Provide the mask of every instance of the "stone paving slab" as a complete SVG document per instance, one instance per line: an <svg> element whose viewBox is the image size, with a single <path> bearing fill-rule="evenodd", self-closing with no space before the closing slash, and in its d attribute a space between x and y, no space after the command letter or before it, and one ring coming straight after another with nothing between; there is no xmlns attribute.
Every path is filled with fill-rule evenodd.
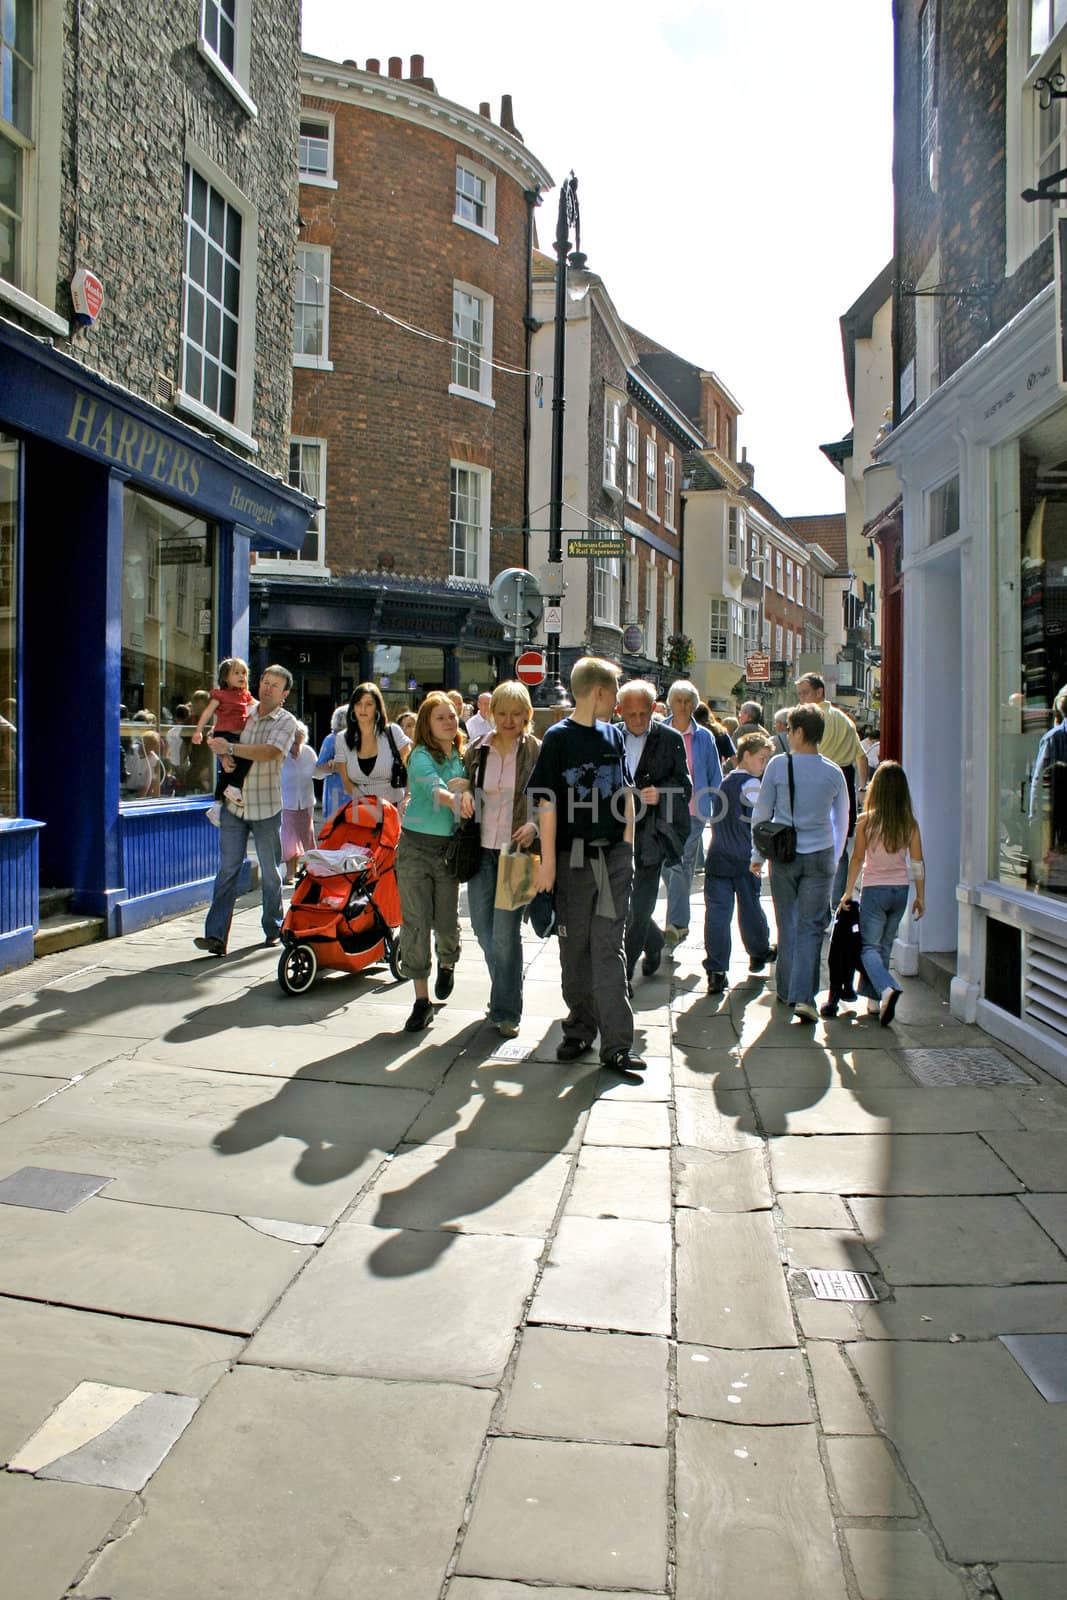
<svg viewBox="0 0 1067 1600"><path fill-rule="evenodd" d="M854 1199L851 1204L854 1217L888 1284L1030 1284L1040 1282L1067 1282L1067 1260L1016 1199L1007 1197Z"/></svg>
<svg viewBox="0 0 1067 1600"><path fill-rule="evenodd" d="M673 1048L673 1075L676 1088L707 1090L714 1088L744 1090L749 1084L739 1055L722 1048L710 1049L676 1044Z"/></svg>
<svg viewBox="0 0 1067 1600"><path fill-rule="evenodd" d="M0 1293L137 1318L157 1319L235 1333L251 1333L308 1256L309 1250L261 1235L235 1218L94 1198L67 1215L0 1206Z"/></svg>
<svg viewBox="0 0 1067 1600"><path fill-rule="evenodd" d="M917 1508L884 1440L876 1436L858 1437L838 1436L825 1440L826 1455L839 1505L846 1516L890 1518L916 1516Z"/></svg>
<svg viewBox="0 0 1067 1600"><path fill-rule="evenodd" d="M11 1470L31 1472L40 1478L135 1491L142 1490L195 1414L200 1404L197 1398L84 1383L79 1385L10 1463Z"/></svg>
<svg viewBox="0 0 1067 1600"><path fill-rule="evenodd" d="M678 1413L734 1424L778 1425L808 1423L813 1420L806 1372L800 1350L723 1350L680 1343L677 1354Z"/></svg>
<svg viewBox="0 0 1067 1600"><path fill-rule="evenodd" d="M166 1068L123 1061L104 1065L56 1099L0 1129L0 1169L27 1164L110 1174L109 1198L207 1211L263 1213L299 1222L329 1223L344 1209L427 1103L426 1095L407 1090L264 1078Z"/></svg>
<svg viewBox="0 0 1067 1600"><path fill-rule="evenodd" d="M491 1441L457 1567L460 1574L525 1579L559 1584L663 1590L666 1583L668 1451L613 1445L498 1438Z"/></svg>
<svg viewBox="0 0 1067 1600"><path fill-rule="evenodd" d="M806 1337L815 1340L834 1339L847 1340L857 1336L877 1340L945 1341L954 1333L971 1340L990 1340L1004 1333L1067 1332L1067 1296L1059 1284L961 1288L945 1286L895 1287L892 1301L849 1305L798 1298L797 1311Z"/></svg>
<svg viewBox="0 0 1067 1600"><path fill-rule="evenodd" d="M115 1035L85 1035L76 1031L45 1031L29 1025L17 1026L8 1023L0 1032L0 1071L11 1074L69 1079L77 1074L83 1074L105 1061L129 1054L137 1042Z"/></svg>
<svg viewBox="0 0 1067 1600"><path fill-rule="evenodd" d="M703 1150L679 1145L674 1151L675 1195L677 1205L717 1212L737 1212L769 1209L773 1203L763 1150L758 1145L750 1148L731 1150Z"/></svg>
<svg viewBox="0 0 1067 1600"><path fill-rule="evenodd" d="M1002 1600L1062 1600L1067 1591L1067 1564L1006 1563L995 1566L994 1573L998 1593Z"/></svg>
<svg viewBox="0 0 1067 1600"><path fill-rule="evenodd" d="M441 1145L462 1144L488 1148L550 1151L554 1153L575 1150L580 1142L584 1116L594 1098L600 1069L594 1056L573 1067L534 1061L489 1063L472 1069L459 1061L408 1132L408 1141Z"/></svg>
<svg viewBox="0 0 1067 1600"><path fill-rule="evenodd" d="M23 1475L1 1474L0 1483L0 1600L57 1600L77 1576L92 1551L106 1538L110 1529L136 1501L125 1491L34 1479Z"/></svg>
<svg viewBox="0 0 1067 1600"><path fill-rule="evenodd" d="M747 1349L796 1346L797 1340L785 1277L769 1212L759 1212L718 1215L682 1209L676 1218L677 1336L684 1342L733 1349Z"/></svg>
<svg viewBox="0 0 1067 1600"><path fill-rule="evenodd" d="M86 1034L121 1035L129 1040L156 1038L162 1030L184 1024L196 1016L203 1037L210 1037L223 1026L218 1014L229 1009L231 994L240 995L248 988L245 980L236 976L231 991L220 985L209 995L201 995L185 976L158 971L106 972L96 969L60 979L32 996L0 1005L0 1030L30 1024L56 1033L73 1029Z"/></svg>
<svg viewBox="0 0 1067 1600"><path fill-rule="evenodd" d="M550 1229L570 1167L570 1158L540 1152L433 1146L404 1145L383 1170L352 1213L352 1220L385 1229L451 1229L466 1233L528 1235L544 1239Z"/></svg>
<svg viewBox="0 0 1067 1600"><path fill-rule="evenodd" d="M628 1147L646 1149L668 1149L671 1142L670 1120L667 1106L656 1103L597 1101L590 1110L583 1141L586 1146Z"/></svg>
<svg viewBox="0 0 1067 1600"><path fill-rule="evenodd" d="M352 1600L353 1595L389 1596L391 1600L437 1600L489 1419L492 1396L472 1389L429 1383L386 1384L243 1368L232 1374L212 1394L145 1492L146 1514L126 1539L107 1548L76 1594L120 1600L187 1600L196 1595L228 1600L279 1593L289 1600Z"/></svg>
<svg viewBox="0 0 1067 1600"><path fill-rule="evenodd" d="M67 1077L19 1074L0 1071L0 1124L15 1117L49 1097L54 1095L70 1081Z"/></svg>
<svg viewBox="0 0 1067 1600"><path fill-rule="evenodd" d="M667 1600L665 1595L644 1590L639 1593L597 1589L531 1585L500 1580L454 1577L446 1590L446 1600L597 1600L600 1596L608 1600Z"/></svg>
<svg viewBox="0 0 1067 1600"><path fill-rule="evenodd" d="M348 1375L495 1386L503 1374L543 1245L540 1239L427 1231L387 1231L353 1222L341 1224L253 1338L242 1360L260 1365Z"/></svg>
<svg viewBox="0 0 1067 1600"><path fill-rule="evenodd" d="M639 1053L646 1063L645 1070L639 1074L630 1074L622 1077L610 1071L603 1071L597 1092L599 1102L668 1102L674 1099L670 1055L652 1055L641 1046Z"/></svg>
<svg viewBox="0 0 1067 1600"><path fill-rule="evenodd" d="M143 1322L9 1299L0 1299L0 1368L5 1376L0 1388L0 1463L5 1463L76 1386L84 1380L203 1397L224 1374L243 1348L239 1339L156 1323Z"/></svg>
<svg viewBox="0 0 1067 1600"><path fill-rule="evenodd" d="M942 1135L825 1135L817 1137L792 1137L771 1142L770 1150L775 1189L846 1195L988 1195L1017 1192L1022 1186L1016 1176L976 1134Z"/></svg>
<svg viewBox="0 0 1067 1600"><path fill-rule="evenodd" d="M709 1600L709 1596L759 1596L759 1600L845 1600L846 1588L813 1426L756 1428L681 1417L677 1437L677 1600Z"/></svg>
<svg viewBox="0 0 1067 1600"><path fill-rule="evenodd" d="M847 1346L851 1357L952 1560L967 1562L1067 1560L1067 1528L1061 1511L1067 1499L1067 1407L1046 1404L1006 1349L998 1343L940 1345L898 1342Z"/></svg>
<svg viewBox="0 0 1067 1600"><path fill-rule="evenodd" d="M1014 1133L990 1133L986 1141L1003 1161L1031 1191L1067 1192L1067 1144L1061 1131L1029 1132Z"/></svg>
<svg viewBox="0 0 1067 1600"><path fill-rule="evenodd" d="M1067 1196L1059 1194L1035 1194L1021 1197L1021 1203L1062 1251L1067 1252Z"/></svg>
<svg viewBox="0 0 1067 1600"><path fill-rule="evenodd" d="M777 1193L777 1200L782 1216L783 1224L789 1228L832 1228L846 1231L854 1225L842 1198L836 1194L799 1192L801 1193Z"/></svg>
<svg viewBox="0 0 1067 1600"><path fill-rule="evenodd" d="M565 1206L565 1215L636 1220L667 1224L672 1220L670 1156L668 1151L583 1145L578 1158L573 1184Z"/></svg>
<svg viewBox="0 0 1067 1600"><path fill-rule="evenodd" d="M529 1311L529 1321L661 1335L670 1333L671 1236L668 1225L640 1221L595 1219L565 1216L559 1225L547 1265Z"/></svg>
<svg viewBox="0 0 1067 1600"><path fill-rule="evenodd" d="M925 1534L919 1530L849 1527L844 1534L862 1600L964 1600L965 1592L961 1578L941 1562ZM1001 1590L1002 1600L1010 1600L1008 1592Z"/></svg>
<svg viewBox="0 0 1067 1600"><path fill-rule="evenodd" d="M813 1341L807 1345L807 1356L812 1378L821 1431L827 1435L872 1435L876 1430L861 1396L855 1379L837 1345L827 1342Z"/></svg>
<svg viewBox="0 0 1067 1600"><path fill-rule="evenodd" d="M668 1348L665 1340L614 1333L586 1333L546 1327L529 1327L525 1331L499 1431L563 1439L663 1446L667 1444Z"/></svg>
<svg viewBox="0 0 1067 1600"><path fill-rule="evenodd" d="M855 1231L810 1228L797 1230L789 1229L784 1230L784 1244L790 1266L797 1269L838 1270L853 1272L871 1272L877 1270L877 1263Z"/></svg>
<svg viewBox="0 0 1067 1600"><path fill-rule="evenodd" d="M1042 1132L1067 1130L1067 1086L1043 1084L1033 1088L1006 1088L998 1091L997 1098L1010 1109L1024 1128Z"/></svg>
<svg viewBox="0 0 1067 1600"><path fill-rule="evenodd" d="M779 1087L786 1088L820 1086L851 1089L860 1093L875 1088L914 1087L913 1083L896 1059L885 1049L870 1047L839 1048L798 1046L773 1048L758 1044L746 1050L743 1057L745 1072L751 1087Z"/></svg>
<svg viewBox="0 0 1067 1600"><path fill-rule="evenodd" d="M799 1089L753 1089L752 1095L768 1134L851 1134L960 1133L1018 1129L1017 1121L998 1091L971 1089L915 1089L873 1089L861 1092L831 1088L810 1103Z"/></svg>
<svg viewBox="0 0 1067 1600"><path fill-rule="evenodd" d="M713 1093L702 1090L678 1088L675 1095L678 1144L709 1150L763 1149L763 1141L756 1129L750 1096L748 1091L715 1089Z"/></svg>

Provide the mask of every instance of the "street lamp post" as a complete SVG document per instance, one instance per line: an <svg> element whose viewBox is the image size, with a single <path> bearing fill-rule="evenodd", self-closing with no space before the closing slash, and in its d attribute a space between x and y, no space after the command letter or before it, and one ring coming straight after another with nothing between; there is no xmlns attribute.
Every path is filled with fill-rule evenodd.
<svg viewBox="0 0 1067 1600"><path fill-rule="evenodd" d="M544 587L547 605L560 607L562 599L563 458L565 398L565 352L568 262L579 269L586 265L580 249L580 219L577 195L577 180L573 172L561 185L554 248L557 255L556 279L549 520L549 545ZM546 679L544 697L548 703L558 703L566 698L559 676L559 633L547 633L546 638ZM575 237L575 251L570 253L570 234L573 226Z"/></svg>

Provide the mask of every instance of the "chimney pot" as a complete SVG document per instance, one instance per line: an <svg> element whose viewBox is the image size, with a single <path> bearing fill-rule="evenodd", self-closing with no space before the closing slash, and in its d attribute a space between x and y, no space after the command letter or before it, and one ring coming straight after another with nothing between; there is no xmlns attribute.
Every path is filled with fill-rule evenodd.
<svg viewBox="0 0 1067 1600"><path fill-rule="evenodd" d="M514 122L513 113L512 96L508 94L501 97L501 108L500 125L503 130L509 133L518 140L522 141L522 135L516 127Z"/></svg>
<svg viewBox="0 0 1067 1600"><path fill-rule="evenodd" d="M417 55L413 54L410 59L410 77L413 79L424 77L424 58L421 54Z"/></svg>
<svg viewBox="0 0 1067 1600"><path fill-rule="evenodd" d="M380 74L380 59L376 58L368 58L366 66L366 72L374 74Z"/></svg>
<svg viewBox="0 0 1067 1600"><path fill-rule="evenodd" d="M491 115L490 102L479 102L479 116L487 120L491 120Z"/></svg>
<svg viewBox="0 0 1067 1600"><path fill-rule="evenodd" d="M403 67L402 57L396 56L388 58L388 76L392 79L402 79Z"/></svg>

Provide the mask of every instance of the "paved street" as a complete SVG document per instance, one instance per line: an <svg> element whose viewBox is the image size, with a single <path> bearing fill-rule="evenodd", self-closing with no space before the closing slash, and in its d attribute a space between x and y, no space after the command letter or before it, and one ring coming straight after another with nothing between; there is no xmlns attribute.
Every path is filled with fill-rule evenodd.
<svg viewBox="0 0 1067 1600"><path fill-rule="evenodd" d="M645 1082L602 1076L593 1057L568 1068L554 1062L560 1007L556 943L531 941L522 1036L506 1044L483 1022L487 988L478 947L468 938L453 997L423 1036L400 1032L412 995L387 975L328 976L299 1000L282 995L247 899L222 962L192 950L200 915L60 956L0 979L0 1181L25 1168L46 1169L0 1207L0 1597L4 1600L489 1600L676 1597L680 1600L1060 1600L1067 1591L1067 1090L975 1029L957 1024L934 993L911 980L891 1032L862 1016L800 1029L740 960L727 996L708 998L696 940L635 991ZM877 1304L817 1300L803 1268L871 1273ZM60 1195L58 1175L86 1175L78 1195Z"/></svg>

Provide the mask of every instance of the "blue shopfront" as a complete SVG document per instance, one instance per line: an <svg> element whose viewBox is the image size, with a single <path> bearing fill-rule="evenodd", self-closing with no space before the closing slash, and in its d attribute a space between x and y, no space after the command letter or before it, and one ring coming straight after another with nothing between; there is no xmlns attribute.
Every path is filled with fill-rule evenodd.
<svg viewBox="0 0 1067 1600"><path fill-rule="evenodd" d="M127 932L205 899L217 865L217 835L204 818L212 777L207 759L190 737L223 655L247 655L249 551L298 551L314 508L311 501L158 408L101 378L10 324L0 322L0 972L31 961L41 888L68 890L72 909L101 919L107 936Z"/></svg>

